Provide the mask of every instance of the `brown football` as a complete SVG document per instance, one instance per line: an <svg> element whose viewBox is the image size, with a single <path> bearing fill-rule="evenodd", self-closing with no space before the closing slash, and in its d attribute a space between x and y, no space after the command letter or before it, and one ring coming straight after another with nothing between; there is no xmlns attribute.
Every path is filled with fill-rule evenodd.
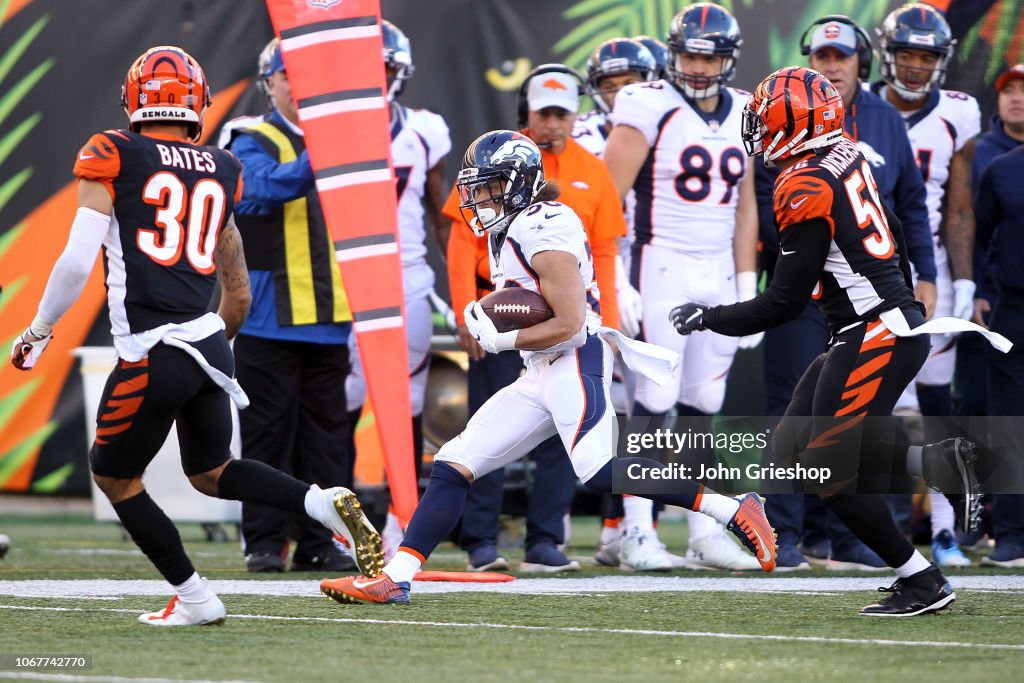
<svg viewBox="0 0 1024 683"><path fill-rule="evenodd" d="M532 327L553 317L553 312L544 298L539 294L521 287L505 287L489 294L478 301L499 332L504 332Z"/></svg>

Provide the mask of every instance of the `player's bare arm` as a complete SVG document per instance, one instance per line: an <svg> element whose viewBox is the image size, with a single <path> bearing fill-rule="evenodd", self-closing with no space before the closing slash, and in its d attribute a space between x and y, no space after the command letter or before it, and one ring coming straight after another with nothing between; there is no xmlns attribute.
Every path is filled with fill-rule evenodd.
<svg viewBox="0 0 1024 683"><path fill-rule="evenodd" d="M237 334L248 313L251 302L250 283L244 255L242 240L232 215L222 230L214 255L214 261L221 289L221 298L218 313L225 322L226 327L225 334L230 340Z"/></svg>
<svg viewBox="0 0 1024 683"><path fill-rule="evenodd" d="M733 243L734 262L737 273L750 272L756 272L756 259L759 222L757 205L754 184L754 175L751 168L740 182L740 192L736 212L736 222Z"/></svg>
<svg viewBox="0 0 1024 683"><path fill-rule="evenodd" d="M945 239L955 280L973 280L973 253L975 237L975 226L971 193L971 168L975 142L972 138L962 149L954 154L951 160L948 180L946 185L947 197L947 205L945 231Z"/></svg>
<svg viewBox="0 0 1024 683"><path fill-rule="evenodd" d="M616 125L609 136L604 156L619 196L620 201L624 201L648 155L650 147L644 135L636 128L626 125Z"/></svg>
<svg viewBox="0 0 1024 683"><path fill-rule="evenodd" d="M433 223L435 231L435 236L441 255L446 256L448 241L451 229L451 222L442 215L442 211L446 198L444 175L444 163L442 159L427 172L424 202L427 215Z"/></svg>
<svg viewBox="0 0 1024 683"><path fill-rule="evenodd" d="M558 251L544 251L536 254L530 262L540 279L540 290L554 313L552 318L534 326L519 330L515 348L523 350L543 350L570 339L580 331L585 323L586 313L586 295L576 257L568 252Z"/></svg>

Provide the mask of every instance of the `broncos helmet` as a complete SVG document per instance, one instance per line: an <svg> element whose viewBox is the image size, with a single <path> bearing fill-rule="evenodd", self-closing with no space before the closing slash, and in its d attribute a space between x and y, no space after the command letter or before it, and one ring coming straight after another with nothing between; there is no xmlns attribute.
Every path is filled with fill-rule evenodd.
<svg viewBox="0 0 1024 683"><path fill-rule="evenodd" d="M461 170L457 179L461 210L464 220L477 236L482 236L486 233L501 233L507 230L514 218L531 204L545 183L540 149L525 135L509 130L495 130L482 135L472 142L465 153Z"/></svg>
<svg viewBox="0 0 1024 683"><path fill-rule="evenodd" d="M947 22L939 11L926 4L908 3L892 11L877 30L880 40L881 65L880 70L883 80L906 100L915 101L924 98L932 89L941 88L945 78L947 65L953 54L956 41ZM903 83L898 77L896 67L896 53L902 50L919 50L936 54L938 60L929 80L924 86L913 88Z"/></svg>
<svg viewBox="0 0 1024 683"><path fill-rule="evenodd" d="M730 84L736 76L736 65L742 43L739 25L733 16L723 7L709 3L703 2L689 6L674 17L668 37L669 60L666 69L668 77L687 96L694 99L706 99L718 95L722 88ZM720 75L711 77L696 77L685 74L679 68L679 60L682 53L721 56L723 60Z"/></svg>
<svg viewBox="0 0 1024 683"><path fill-rule="evenodd" d="M657 65L657 79L663 79L667 78L667 74L666 70L669 57L667 45L662 41L650 36L644 35L640 35L633 38L649 49Z"/></svg>
<svg viewBox="0 0 1024 683"><path fill-rule="evenodd" d="M387 101L391 102L398 98L403 91L405 82L413 75L414 71L410 41L404 33L393 24L385 19L381 23L383 42L383 56L386 67L394 69L394 77L388 82Z"/></svg>
<svg viewBox="0 0 1024 683"><path fill-rule="evenodd" d="M605 113L611 113L611 105L604 97L610 93L600 91L600 81L609 76L615 76L633 72L637 73L643 82L657 79L657 64L653 56L647 48L636 40L625 38L617 38L608 40L597 47L589 58L587 70L587 86L590 96L601 111Z"/></svg>

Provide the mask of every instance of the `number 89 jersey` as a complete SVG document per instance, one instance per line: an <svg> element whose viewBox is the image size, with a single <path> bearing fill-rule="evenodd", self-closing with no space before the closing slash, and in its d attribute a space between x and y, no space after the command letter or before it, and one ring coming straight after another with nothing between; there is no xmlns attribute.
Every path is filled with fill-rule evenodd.
<svg viewBox="0 0 1024 683"><path fill-rule="evenodd" d="M715 112L706 113L664 80L628 85L616 98L612 120L615 125L626 125L641 131L651 148L634 184L636 199L634 223L637 245L650 244L701 257L731 255L740 182L749 167L741 138L741 115L749 94L730 88L723 89Z"/></svg>
<svg viewBox="0 0 1024 683"><path fill-rule="evenodd" d="M170 136L146 136L123 130L111 130L93 135L79 153L74 169L74 176L103 183L112 197L113 211L110 227L103 243L105 274L113 336L117 337L148 331L169 323L184 323L206 314L215 282L214 254L219 235L242 193L241 165L231 154L214 147L200 147Z"/></svg>

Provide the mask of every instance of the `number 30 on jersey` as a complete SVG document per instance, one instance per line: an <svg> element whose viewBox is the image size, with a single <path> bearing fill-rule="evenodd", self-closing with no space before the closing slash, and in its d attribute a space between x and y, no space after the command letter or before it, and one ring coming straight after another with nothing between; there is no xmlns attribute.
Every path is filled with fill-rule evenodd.
<svg viewBox="0 0 1024 683"><path fill-rule="evenodd" d="M139 228L137 235L138 248L155 261L166 266L172 266L180 260L182 252L196 271L207 275L215 270L213 258L218 236L218 228L223 221L226 204L225 190L219 182L208 178L198 180L190 194L181 179L171 172L157 172L146 182L142 193L144 202L157 207L154 223L157 229Z"/></svg>

